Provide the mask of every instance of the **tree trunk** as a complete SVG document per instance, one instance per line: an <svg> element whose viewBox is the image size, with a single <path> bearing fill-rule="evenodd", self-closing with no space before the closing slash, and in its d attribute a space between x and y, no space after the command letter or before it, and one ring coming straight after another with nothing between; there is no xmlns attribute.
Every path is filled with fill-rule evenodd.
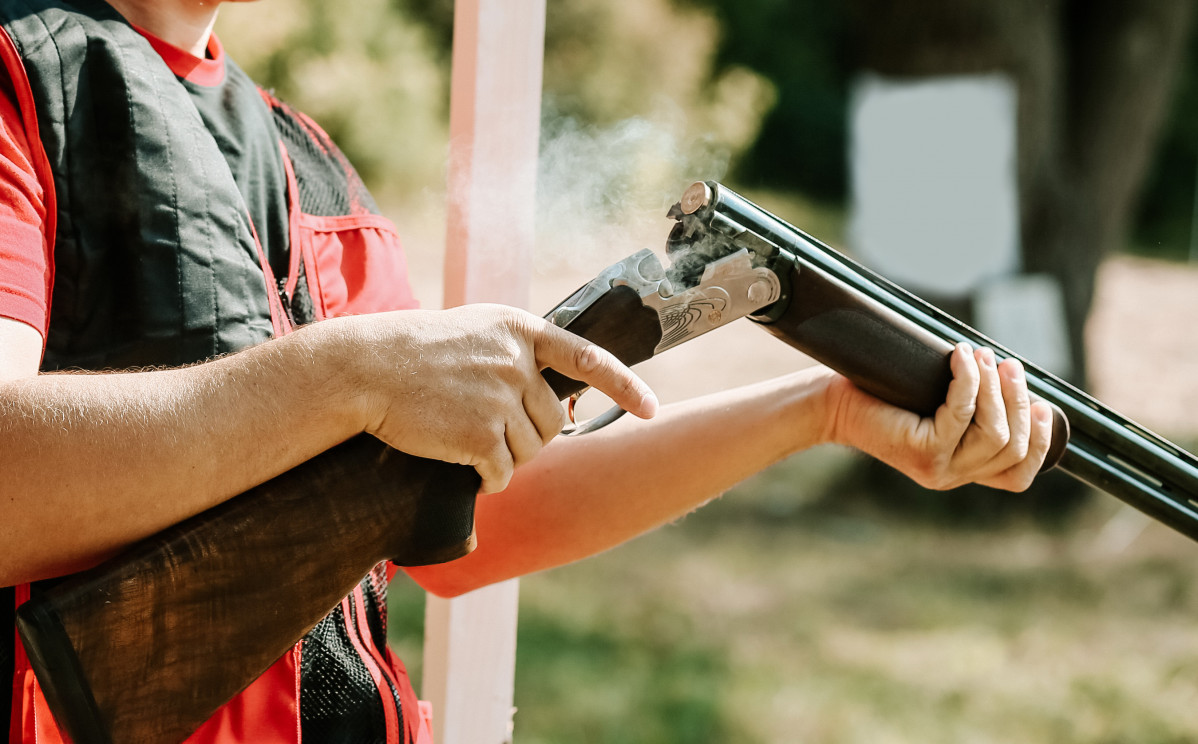
<svg viewBox="0 0 1198 744"><path fill-rule="evenodd" d="M887 76L916 77L1005 71L1019 89L1018 163L1024 271L1056 276L1064 293L1074 381L1085 386L1084 325L1090 309L1097 266L1106 255L1123 243L1143 177L1165 114L1192 17L1192 3L1169 0L850 0L850 21L861 66Z"/></svg>
<svg viewBox="0 0 1198 744"><path fill-rule="evenodd" d="M1055 276L1063 291L1073 381L1084 388L1086 381L1084 328L1091 304L1097 268L1104 257L1124 241L1140 185L1163 120L1190 24L1192 3L1172 0L849 0L849 25L859 66L894 78L1006 72L1019 91L1017 161L1023 271ZM924 492L879 465L860 469L861 492L889 494L886 502L903 503L903 512L967 523L991 523L1013 513L1031 514L1053 524L1072 513L1090 494L1082 484L1061 474L1047 473L1026 494L997 493L981 487L966 487L947 494Z"/></svg>

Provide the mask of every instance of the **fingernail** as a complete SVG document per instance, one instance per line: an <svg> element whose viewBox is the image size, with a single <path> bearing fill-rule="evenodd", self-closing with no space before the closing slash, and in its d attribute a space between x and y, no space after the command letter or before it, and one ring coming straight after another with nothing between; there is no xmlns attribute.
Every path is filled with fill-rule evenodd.
<svg viewBox="0 0 1198 744"><path fill-rule="evenodd" d="M643 418L650 418L657 414L659 403L654 393L650 392L645 393L642 398L640 404L640 408Z"/></svg>
<svg viewBox="0 0 1198 744"><path fill-rule="evenodd" d="M993 350L987 348L983 348L978 351L983 365L992 368L996 366L995 356Z"/></svg>
<svg viewBox="0 0 1198 744"><path fill-rule="evenodd" d="M1010 372L1010 379L1014 382L1022 382L1024 378L1024 368L1020 360L1013 358L1009 360Z"/></svg>
<svg viewBox="0 0 1198 744"><path fill-rule="evenodd" d="M1032 408L1033 415L1038 423L1048 423L1052 418L1052 413L1048 406L1044 405L1034 405Z"/></svg>

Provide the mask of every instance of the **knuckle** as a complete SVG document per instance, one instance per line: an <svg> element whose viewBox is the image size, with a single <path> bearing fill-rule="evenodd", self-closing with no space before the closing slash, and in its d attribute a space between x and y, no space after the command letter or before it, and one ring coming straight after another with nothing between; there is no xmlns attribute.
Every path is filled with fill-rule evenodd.
<svg viewBox="0 0 1198 744"><path fill-rule="evenodd" d="M964 421L968 421L972 420L976 412L977 408L976 401L971 401L957 405L953 408L954 414L958 420Z"/></svg>
<svg viewBox="0 0 1198 744"><path fill-rule="evenodd" d="M942 491L951 489L958 485L958 480L950 473L946 471L940 471L936 476L929 487L933 490Z"/></svg>
<svg viewBox="0 0 1198 744"><path fill-rule="evenodd" d="M1011 439L1010 429L1004 425L997 425L983 429L983 435L987 441L997 450L1001 450L1007 447Z"/></svg>
<svg viewBox="0 0 1198 744"><path fill-rule="evenodd" d="M591 373L596 371L601 367L603 359L600 349L595 344L587 343L577 347L574 356L574 362L579 371L586 373Z"/></svg>
<svg viewBox="0 0 1198 744"><path fill-rule="evenodd" d="M910 472L912 477L920 486L932 490L944 490L950 486L946 485L951 481L947 458L937 455L927 455L917 460Z"/></svg>
<svg viewBox="0 0 1198 744"><path fill-rule="evenodd" d="M506 451L505 432L505 427L501 419L496 418L477 428L473 445L481 455L490 461L496 461L496 456L500 450Z"/></svg>
<svg viewBox="0 0 1198 744"><path fill-rule="evenodd" d="M523 313L516 308L512 306L501 304L488 304L484 306L491 312L493 312L498 321L511 325L520 325L524 320Z"/></svg>
<svg viewBox="0 0 1198 744"><path fill-rule="evenodd" d="M929 490L938 491L948 490L951 486L950 480L942 474L936 474L921 481L917 481L921 486Z"/></svg>
<svg viewBox="0 0 1198 744"><path fill-rule="evenodd" d="M1027 491L1030 487L1034 479L1035 473L1026 468L1022 468L1016 471L1010 471L1007 478L998 486L1011 492L1020 493Z"/></svg>
<svg viewBox="0 0 1198 744"><path fill-rule="evenodd" d="M1009 446L1013 454L1018 461L1022 461L1027 458L1031 450L1029 437L1025 436L1019 436L1014 439Z"/></svg>
<svg viewBox="0 0 1198 744"><path fill-rule="evenodd" d="M495 444L487 453L486 459L492 466L494 472L500 474L507 473L510 477L510 472L513 467L514 455L505 442Z"/></svg>
<svg viewBox="0 0 1198 744"><path fill-rule="evenodd" d="M622 380L620 387L620 393L624 396L630 398L636 396L641 392L639 383L637 379L629 377Z"/></svg>

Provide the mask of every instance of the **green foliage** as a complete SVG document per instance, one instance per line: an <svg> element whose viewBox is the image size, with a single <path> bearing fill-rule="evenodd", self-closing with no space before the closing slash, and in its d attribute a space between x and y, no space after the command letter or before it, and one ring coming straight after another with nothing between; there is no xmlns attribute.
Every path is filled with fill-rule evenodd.
<svg viewBox="0 0 1198 744"><path fill-rule="evenodd" d="M439 180L443 171L447 137L447 68L438 58L428 31L397 10L389 0L361 0L338 4L309 0L273 0L269 2L223 8L217 31L229 51L250 76L314 118L326 129L374 189L386 193L408 192Z"/></svg>
<svg viewBox="0 0 1198 744"><path fill-rule="evenodd" d="M1198 184L1198 33L1191 33L1186 52L1179 70L1176 91L1170 115L1164 126L1151 169L1143 185L1139 208L1135 219L1134 244L1137 252L1164 258L1183 259L1189 255L1191 242L1198 239L1193 233L1198 226L1194 224Z"/></svg>
<svg viewBox="0 0 1198 744"><path fill-rule="evenodd" d="M721 694L729 670L720 648L709 643L695 643L688 627L692 618L667 605L650 601L637 604L635 620L618 611L605 618L603 611L588 619L576 617L556 606L544 607L537 601L525 601L520 621L517 651L517 718L521 742L556 742L567 740L581 744L697 744L747 740L733 735Z"/></svg>
<svg viewBox="0 0 1198 744"><path fill-rule="evenodd" d="M1016 526L983 533L960 533L859 515L829 506L800 507L780 517L775 494L763 492L757 479L683 521L597 558L523 580L517 685L516 741L686 744L711 741L855 744L868 742L1113 744L1120 741L1177 744L1198 738L1198 710L1192 703L1198 665L1190 631L1198 600L1192 544L1156 526L1123 553L1105 553L1088 528L1061 535ZM825 450L797 457L794 468L830 468Z"/></svg>
<svg viewBox="0 0 1198 744"><path fill-rule="evenodd" d="M398 195L441 185L446 148L453 7L451 0L365 0L341 6L313 0L274 0L224 11L218 31L233 55L252 76L315 118L334 137L373 188ZM719 30L710 12L661 0L612 3L601 0L549 3L546 23L544 95L548 117L577 121L577 127L617 128L634 119L648 123L671 139L669 150L701 153L712 164L738 155L755 137L764 112L772 103L773 89L766 79L742 66L726 65L712 72ZM720 178L722 171L691 174Z"/></svg>
<svg viewBox="0 0 1198 744"><path fill-rule="evenodd" d="M842 201L846 192L846 131L848 84L851 72L846 29L847 19L843 4L803 0L700 0L717 14L722 30L717 69L743 65L771 81L777 90L777 103L767 114L759 135L739 165L738 176L741 181L783 190L796 189L818 198Z"/></svg>

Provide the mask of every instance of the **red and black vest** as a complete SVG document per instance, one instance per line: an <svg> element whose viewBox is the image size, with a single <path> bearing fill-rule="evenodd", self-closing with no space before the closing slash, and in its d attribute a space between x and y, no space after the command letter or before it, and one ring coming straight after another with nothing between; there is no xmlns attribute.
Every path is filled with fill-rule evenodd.
<svg viewBox="0 0 1198 744"><path fill-rule="evenodd" d="M356 173L330 139L312 121L264 92L236 103L238 116L258 117L281 152L286 209L285 276L274 275L241 191L196 101L143 36L101 0L0 0L0 52L10 70L24 70L13 81L39 174L47 187L48 232L54 236L52 296L42 369L112 369L193 363L264 341L302 323L337 315L414 307L404 259L393 225L381 216ZM414 742L419 718L415 698L402 667L386 645L385 568L380 566L294 649L197 732L190 742ZM13 742L60 741L18 642L11 646L13 606L36 587L13 587L0 614L0 665L14 670L14 695L9 737ZM229 59L225 71L233 84L257 90Z"/></svg>

